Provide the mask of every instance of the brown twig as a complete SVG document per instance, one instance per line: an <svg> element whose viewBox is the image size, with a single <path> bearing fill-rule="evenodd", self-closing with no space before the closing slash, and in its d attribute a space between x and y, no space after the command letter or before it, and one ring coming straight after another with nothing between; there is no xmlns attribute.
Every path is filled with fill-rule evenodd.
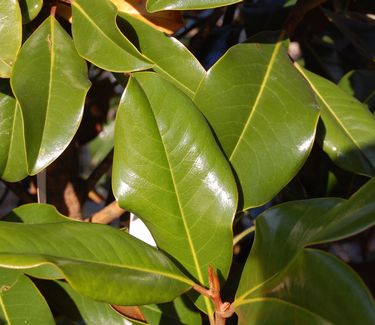
<svg viewBox="0 0 375 325"><path fill-rule="evenodd" d="M56 3L52 5L50 11L50 15L53 17L57 16L56 15L57 6Z"/></svg>
<svg viewBox="0 0 375 325"><path fill-rule="evenodd" d="M125 211L125 210L120 207L116 201L114 201L98 212L93 215L89 220L90 222L103 224L107 224L120 217Z"/></svg>
<svg viewBox="0 0 375 325"><path fill-rule="evenodd" d="M232 316L234 312L233 306L228 302L223 303L221 298L220 291L220 282L218 277L212 266L209 266L208 270L209 278L209 290L197 284L194 285L193 288L195 290L199 293L211 299L214 305L215 309L215 325L225 325L226 319Z"/></svg>

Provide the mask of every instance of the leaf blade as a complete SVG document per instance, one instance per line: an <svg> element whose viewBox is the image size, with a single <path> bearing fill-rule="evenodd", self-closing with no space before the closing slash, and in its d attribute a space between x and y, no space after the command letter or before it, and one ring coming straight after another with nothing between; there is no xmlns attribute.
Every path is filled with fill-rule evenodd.
<svg viewBox="0 0 375 325"><path fill-rule="evenodd" d="M119 30L116 24L117 9L109 0L94 2L86 0L77 0L72 3L72 12L73 18L72 29L73 37L78 53L87 60L106 70L116 72L126 72L144 70L152 67L152 63L147 60L134 46L131 42L124 37Z"/></svg>
<svg viewBox="0 0 375 325"><path fill-rule="evenodd" d="M210 123L237 176L242 192L241 210L261 205L274 197L295 175L301 167L310 152L314 137L319 114L315 100L307 84L293 67L283 47L282 41L271 44L240 44L230 49L208 72L198 90L194 100Z"/></svg>
<svg viewBox="0 0 375 325"><path fill-rule="evenodd" d="M73 137L80 123L82 117L84 100L90 84L87 78L87 68L85 62L79 57L69 36L53 17L48 17L24 44L19 53L14 68L11 83L13 91L21 107L24 122L28 168L28 173L32 175L37 173L57 158L65 149ZM65 130L60 127L61 124L70 125L70 130ZM69 98L60 95L65 93L69 94Z"/></svg>

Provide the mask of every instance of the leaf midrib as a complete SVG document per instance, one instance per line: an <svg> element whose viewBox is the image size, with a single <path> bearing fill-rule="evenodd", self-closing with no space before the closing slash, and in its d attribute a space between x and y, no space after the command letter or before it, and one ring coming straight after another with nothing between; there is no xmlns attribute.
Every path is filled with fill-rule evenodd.
<svg viewBox="0 0 375 325"><path fill-rule="evenodd" d="M348 129L342 123L339 118L335 113L330 104L325 100L323 96L314 85L312 81L309 78L304 72L302 68L296 63L294 65L303 76L308 82L310 86L315 93L320 99L326 107L328 111L333 117L346 135L353 143L358 149L361 153L364 158L367 162L372 168L375 168L375 167L369 159L363 152L362 148L352 136Z"/></svg>
<svg viewBox="0 0 375 325"><path fill-rule="evenodd" d="M164 141L158 126L157 119L154 112L150 101L146 93L143 89L141 84L134 78L133 79L139 86L142 90L146 99L148 103L155 122L156 126L166 158L168 165L175 193L183 224L188 241L189 246L196 270L198 278L200 284L204 284L204 279L201 270L197 255L196 254L194 244L192 240L186 220L186 217L181 203L178 189L173 170L168 153L164 144ZM203 296L208 313L214 314L213 313L210 302L208 298Z"/></svg>
<svg viewBox="0 0 375 325"><path fill-rule="evenodd" d="M278 54L282 44L281 39L284 35L282 32L273 51L270 59L268 63L266 71L264 76L257 96L252 107L248 118L236 143L236 144L229 158L229 161L233 161L233 157L234 157L243 138L256 111L263 94L266 88L266 86L269 80L270 75L274 65L277 55Z"/></svg>
<svg viewBox="0 0 375 325"><path fill-rule="evenodd" d="M88 260L80 258L81 259L69 258L64 257L45 254L28 254L12 253L0 252L0 256L3 254L7 255L16 256L20 256L41 257L45 259L45 261L27 264L22 265L25 267L35 267L51 263L56 266L63 270L63 268L57 263L60 261L70 261L81 264L92 264L105 266L122 269L127 269L157 275L159 275L176 280L189 285L189 286L193 286L194 282L186 278L170 273L159 271L152 270L145 268L133 266L130 266L126 264L121 265L113 263L96 261ZM6 267L10 267L12 265L4 264L0 264ZM18 268L23 266L18 265L17 264Z"/></svg>

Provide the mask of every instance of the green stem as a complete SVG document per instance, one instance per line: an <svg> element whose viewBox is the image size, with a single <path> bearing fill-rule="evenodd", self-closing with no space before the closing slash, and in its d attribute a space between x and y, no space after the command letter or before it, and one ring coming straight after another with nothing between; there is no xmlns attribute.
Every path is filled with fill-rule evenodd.
<svg viewBox="0 0 375 325"><path fill-rule="evenodd" d="M233 247L234 246L245 237L255 231L255 226L251 226L253 227L250 227L240 233L234 237L233 243Z"/></svg>

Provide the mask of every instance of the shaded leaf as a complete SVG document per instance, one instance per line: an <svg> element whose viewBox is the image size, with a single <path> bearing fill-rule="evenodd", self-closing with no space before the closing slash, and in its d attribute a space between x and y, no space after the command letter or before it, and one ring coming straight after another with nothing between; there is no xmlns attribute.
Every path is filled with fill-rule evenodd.
<svg viewBox="0 0 375 325"><path fill-rule="evenodd" d="M13 71L11 82L12 88L17 99L21 106L24 123L28 169L28 173L33 175L39 172L57 158L65 149L73 137L80 123L82 117L84 100L90 84L87 78L87 68L85 62L79 56L70 37L53 17L48 17L26 41L19 52ZM61 125L69 125L69 128L62 128Z"/></svg>
<svg viewBox="0 0 375 325"><path fill-rule="evenodd" d="M308 81L319 99L321 103L321 115L324 125L325 131L323 147L324 150L336 164L342 168L355 173L372 176L375 175L375 118L366 107L353 97L349 95L339 87L333 83L323 78L296 65L300 71Z"/></svg>
<svg viewBox="0 0 375 325"><path fill-rule="evenodd" d="M172 302L164 304L154 305L149 305L141 306L142 311L149 324L158 325L167 325L172 324L177 325L181 324L186 325L197 325L202 323L200 314L188 299L179 297Z"/></svg>
<svg viewBox="0 0 375 325"><path fill-rule="evenodd" d="M292 65L284 47L280 41L275 44L241 44L233 47L210 69L198 90L194 100L210 123L223 149L236 172L242 191L241 209L258 206L271 199L294 177L305 161L313 144L318 116L317 104L307 84Z"/></svg>
<svg viewBox="0 0 375 325"><path fill-rule="evenodd" d="M199 62L189 51L185 46L176 39L168 36L161 32L154 29L136 18L124 13L119 13L119 16L124 19L119 21L125 24L124 31L129 33L133 29L135 33L133 36L134 43L138 45L143 54L155 63L153 67L154 70L173 83L191 97L193 96L205 75L205 71Z"/></svg>
<svg viewBox="0 0 375 325"><path fill-rule="evenodd" d="M158 246L172 256L202 284L208 285L207 269L209 265L216 267L224 278L227 276L232 256L232 234L231 225L237 202L236 188L230 168L216 144L205 119L187 96L167 81L153 73L138 73L131 78L122 98L116 120L115 133L115 145L113 175L113 188L120 205L127 210L135 213L146 225L151 232ZM211 308L207 298L205 307Z"/></svg>
<svg viewBox="0 0 375 325"><path fill-rule="evenodd" d="M68 221L67 222L40 224L25 224L5 222L1 222L0 231L0 265L6 267L13 268L32 269L36 267L51 264L61 271L74 290L89 298L122 305L135 305L170 301L187 290L193 283L187 278L159 251L121 231L102 225ZM147 296L143 293L147 291Z"/></svg>
<svg viewBox="0 0 375 325"><path fill-rule="evenodd" d="M164 10L171 10L175 9L182 10L191 10L212 8L230 5L231 4L240 2L243 0L209 0L211 1L203 0L187 0L183 1L173 0L147 0L147 10L151 12L159 11Z"/></svg>
<svg viewBox="0 0 375 325"><path fill-rule="evenodd" d="M13 95L7 80L0 80L0 177L7 181L19 181L27 176L27 164L25 142L23 131L23 121L20 107Z"/></svg>
<svg viewBox="0 0 375 325"><path fill-rule="evenodd" d="M55 324L52 314L46 302L43 297L30 279L17 270L12 270L0 268L0 323L9 325L24 324L36 325L43 324Z"/></svg>
<svg viewBox="0 0 375 325"><path fill-rule="evenodd" d="M43 0L18 0L21 9L22 15L22 20L24 24L25 24L31 21L38 15L42 8L43 4Z"/></svg>
<svg viewBox="0 0 375 325"><path fill-rule="evenodd" d="M373 199L375 188L374 178L348 200L329 198L288 202L267 210L256 221L256 229L255 242L242 274L239 287L236 296L235 305L244 319L254 311L254 315L263 315L262 307L266 312L274 308L275 314L270 319L293 307L298 317L300 308L317 314L310 319L313 323L321 317L333 323L340 323L337 313L347 308L357 300L361 302L358 309L368 309L372 302L365 287L356 275L343 264L333 261L333 257L317 257L319 261L311 262L315 267L309 265L305 268L300 265L296 261L303 259L306 254L311 254L303 247L318 242L325 242L347 237L374 224L375 219ZM342 290L351 290L354 294L346 300L346 296L341 295L340 304L349 304L339 309L331 305L332 311L326 315L318 312L322 302L312 296L316 292L326 301L336 303L335 298L326 298L333 292L338 292ZM262 306L263 298L276 298L272 295L278 291L282 292L282 297L277 298L296 306L287 306L282 302L267 299ZM341 289L333 291L329 282ZM334 277L341 277L338 283L330 279ZM354 313L349 323L356 323ZM246 306L254 302L258 304L254 306ZM367 322L365 315L356 322L362 319ZM322 280L314 280L315 275ZM321 291L315 290L318 285ZM295 288L290 284L296 283ZM369 317L375 317L370 313ZM330 268L331 263L335 264Z"/></svg>
<svg viewBox="0 0 375 325"><path fill-rule="evenodd" d="M74 302L79 312L83 322L88 325L102 324L111 325L116 325L121 324L126 325L127 323L124 317L121 316L111 308L109 304L108 304L90 299L81 295L72 289L67 283L60 281L55 281L55 284L59 286Z"/></svg>
<svg viewBox="0 0 375 325"><path fill-rule="evenodd" d="M263 324L275 324L274 320L278 317L277 323L294 324L300 323L307 324L373 324L375 320L375 306L370 293L362 281L349 267L332 255L316 250L307 249L301 253L279 277L264 287L256 291L253 295L236 306L236 310L239 316L239 324L257 323L261 319Z"/></svg>
<svg viewBox="0 0 375 325"><path fill-rule="evenodd" d="M17 1L11 0L0 0L0 33L1 37L0 56L0 78L6 78L10 77L12 71L12 67L14 63L17 53L21 45L22 39L22 19L20 9Z"/></svg>
<svg viewBox="0 0 375 325"><path fill-rule="evenodd" d="M183 27L183 22L181 13L178 11L173 11L169 10L156 13L149 13L146 9L146 0L111 0L117 7L120 12L126 13L133 16L147 24L162 32L170 34L175 32L179 29Z"/></svg>
<svg viewBox="0 0 375 325"><path fill-rule="evenodd" d="M152 63L147 60L134 46L131 42L122 35L116 24L116 19L117 11L115 5L108 0L97 1L85 0L75 0L72 4L72 13L73 17L72 30L74 42L79 54L87 60L106 70L116 72L127 72L147 69L152 67Z"/></svg>

